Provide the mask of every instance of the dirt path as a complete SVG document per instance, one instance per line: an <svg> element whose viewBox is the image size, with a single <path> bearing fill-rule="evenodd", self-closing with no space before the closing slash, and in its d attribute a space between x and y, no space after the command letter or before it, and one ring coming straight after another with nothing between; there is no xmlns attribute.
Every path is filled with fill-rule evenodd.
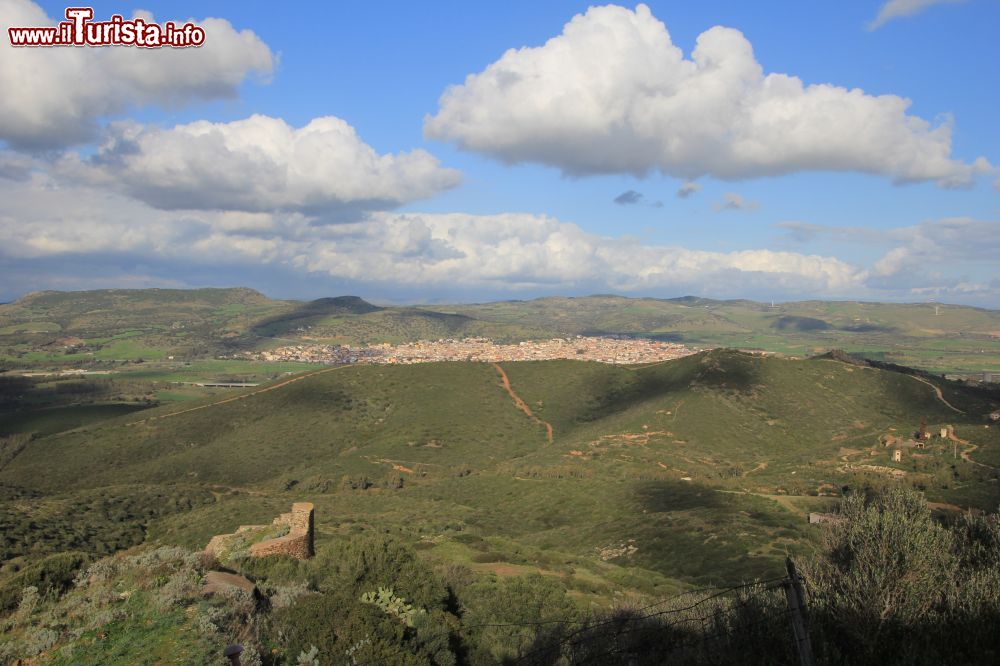
<svg viewBox="0 0 1000 666"><path fill-rule="evenodd" d="M933 389L939 401L940 401L950 409L960 414L967 414L947 401L944 397L940 388L931 382L916 375L906 375L911 378L925 384ZM880 369L868 366L857 366L867 370L876 371ZM839 361L830 361L835 362L839 363Z"/></svg>
<svg viewBox="0 0 1000 666"><path fill-rule="evenodd" d="M547 433L547 439L549 443L553 443L553 428L550 423L546 422L535 416L528 405L514 391L506 373L498 363L494 363L493 365L500 375L504 388L514 402L515 406L536 422L545 426Z"/></svg>
<svg viewBox="0 0 1000 666"><path fill-rule="evenodd" d="M938 399L950 409L960 414L965 414L965 412L957 408L945 399L940 388L931 382L920 377L912 375L908 376L931 387L934 391Z"/></svg>
<svg viewBox="0 0 1000 666"><path fill-rule="evenodd" d="M219 401L166 414L147 418L127 423L127 426L139 425L144 423L168 418L225 404L249 398L259 394L278 389L299 381L315 376L333 371L347 366L334 366L318 371L300 375L273 385L254 391Z"/></svg>
<svg viewBox="0 0 1000 666"><path fill-rule="evenodd" d="M947 428L948 434L948 439L961 444L967 448L963 449L959 454L963 460L972 464L993 470L999 469L993 466L973 460L970 454L979 448L979 446L961 438L957 437L954 433L954 428L950 426Z"/></svg>

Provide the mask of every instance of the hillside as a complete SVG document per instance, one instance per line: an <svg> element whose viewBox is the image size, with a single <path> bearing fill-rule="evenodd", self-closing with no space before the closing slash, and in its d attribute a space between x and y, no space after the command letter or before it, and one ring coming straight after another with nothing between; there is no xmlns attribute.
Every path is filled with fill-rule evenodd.
<svg viewBox="0 0 1000 666"><path fill-rule="evenodd" d="M801 548L809 541L801 512L848 487L900 478L934 497L961 505L992 507L998 499L994 465L1000 464L998 428L982 428L990 400L947 386L940 400L931 385L907 375L826 360L794 361L717 351L639 369L569 361L506 364L502 367L520 404L505 390L499 370L491 364L452 363L397 367L348 366L328 368L221 398L162 407L28 442L0 469L0 482L17 502L6 506L5 556L26 555L36 536L25 525L36 511L51 517L53 506L73 506L78 495L119 487L121 496L186 487L213 491L218 500L174 518L149 517L151 535L192 547L250 515L273 513L292 498L306 496L318 503L321 531L332 535L354 523L390 526L416 540L423 534L462 532L499 540L497 558L554 548L588 560L610 544L634 539L640 548L629 562L667 577L694 582L714 579L722 570L746 576L773 572L785 547ZM950 425L963 444L944 442L894 464L879 439L908 436L924 419L931 432ZM976 462L950 458L954 447ZM442 552L468 552L455 543Z"/></svg>
<svg viewBox="0 0 1000 666"><path fill-rule="evenodd" d="M36 364L86 364L174 358L204 359L231 352L287 344L289 340L356 345L484 336L502 343L559 336L623 334L681 342L697 348L725 347L758 349L805 357L838 347L873 359L943 373L1000 372L1000 312L953 305L808 301L772 305L743 300L720 301L691 297L664 300L615 296L557 297L468 305L379 307L351 295L304 302L272 300L250 289L211 289L179 290L151 289L37 293L0 307L0 361L22 366Z"/></svg>
<svg viewBox="0 0 1000 666"><path fill-rule="evenodd" d="M18 609L0 632L17 628L15 649L36 652L63 640L61 631L24 629L17 621L38 609L47 628L69 613L84 633L54 663L99 663L111 653L138 660L137 645L163 656L205 654L243 634L256 607L246 595L204 600L197 587L213 563L196 554L212 537L248 524L266 525L293 502L306 500L316 505L316 559L306 565L233 556L223 564L255 579L272 599L271 625L253 625L253 645L272 639L287 663L326 635L318 618L364 643L357 622L382 622L357 599L386 585L384 609L414 607L461 615L463 642L485 652L468 663L495 663L505 654L528 653L539 624L668 599L681 609L687 590L783 576L785 555L806 559L816 548L821 529L805 520L809 511L829 511L842 495L886 487L916 488L951 516L964 507L994 509L999 500L1000 432L984 416L999 403L981 390L830 357L798 361L718 350L639 368L572 361L327 367L214 397L134 412L47 436L0 437L0 601ZM421 633L431 626L456 628L458 620L442 616L430 624L378 635L393 644L415 640L413 651L442 650ZM785 646L784 604L777 595L765 605L773 622L766 640ZM32 580L66 597L33 601L20 592ZM76 588L68 582L87 559L143 545L94 564ZM909 439L921 422L937 437L919 449ZM500 633L480 629L481 623L516 623Z"/></svg>
<svg viewBox="0 0 1000 666"><path fill-rule="evenodd" d="M23 363L54 361L65 362L87 362L165 358L171 355L190 357L211 357L235 338L245 337L253 324L266 317L292 309L294 304L269 299L250 288L181 290L161 289L124 290L120 289L73 292L41 292L30 294L10 304L0 305L0 354Z"/></svg>
<svg viewBox="0 0 1000 666"><path fill-rule="evenodd" d="M578 334L589 335L616 333L656 337L700 347L752 348L806 357L835 347L885 361L940 372L976 372L1000 370L1000 312L970 307L936 304L904 304L821 301L790 302L773 305L744 300L718 300L690 297L667 300L613 296L594 296L577 298L544 298L533 300L450 306L446 310L494 322L509 322L553 330L562 335Z"/></svg>

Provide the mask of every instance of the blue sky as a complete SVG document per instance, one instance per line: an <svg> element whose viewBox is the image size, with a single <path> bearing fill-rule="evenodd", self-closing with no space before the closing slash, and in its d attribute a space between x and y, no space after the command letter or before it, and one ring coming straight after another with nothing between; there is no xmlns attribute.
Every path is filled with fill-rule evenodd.
<svg viewBox="0 0 1000 666"><path fill-rule="evenodd" d="M248 285L273 296L305 298L353 292L380 302L472 300L613 292L629 295L937 301L1000 307L1000 132L995 131L1000 73L1000 2L895 0L845 3L757 2L662 2L593 8L578 2L326 2L291 13L263 3L98 3L94 18L148 11L159 21L191 19L206 26L205 47L170 53L125 47L16 49L0 42L0 234L1 299L44 288ZM0 0L3 26L52 25L66 5Z"/></svg>

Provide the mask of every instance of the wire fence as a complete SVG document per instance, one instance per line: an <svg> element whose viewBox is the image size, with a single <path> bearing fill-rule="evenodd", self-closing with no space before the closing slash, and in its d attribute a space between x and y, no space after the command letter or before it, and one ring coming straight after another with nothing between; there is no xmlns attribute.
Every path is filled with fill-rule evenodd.
<svg viewBox="0 0 1000 666"><path fill-rule="evenodd" d="M789 561L789 575L746 583L707 587L684 591L641 607L613 609L607 617L557 618L535 621L464 624L462 632L495 628L522 628L535 630L534 643L517 648L518 654L500 662L512 666L539 666L558 663L579 666L614 664L629 665L670 663L731 664L734 650L745 650L755 641L772 655L776 640L787 648L786 658L772 660L810 665L812 657L795 659L791 628L801 609L792 603L785 604L785 592L794 589L797 575ZM352 661L350 666L375 666L375 662Z"/></svg>
<svg viewBox="0 0 1000 666"><path fill-rule="evenodd" d="M535 639L538 644L511 660L510 664L533 664L552 663L561 658L579 666L624 661L649 662L651 657L662 660L695 647L706 647L710 642L748 635L751 630L762 625L789 626L787 617L794 611L782 607L773 596L765 601L757 599L755 610L767 609L755 617L741 610L748 609L753 598L768 594L789 582L788 576L754 582L689 590L637 609L623 609L602 620L553 620L531 623L506 623L502 626L538 627L544 625L577 625L576 629L564 636ZM468 629L497 625L471 625Z"/></svg>

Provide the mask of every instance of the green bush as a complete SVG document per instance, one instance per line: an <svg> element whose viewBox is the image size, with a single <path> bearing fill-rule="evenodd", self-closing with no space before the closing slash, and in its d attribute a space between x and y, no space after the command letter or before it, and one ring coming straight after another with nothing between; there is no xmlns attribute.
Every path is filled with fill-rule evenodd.
<svg viewBox="0 0 1000 666"><path fill-rule="evenodd" d="M87 555L79 552L66 552L49 556L34 564L27 566L0 584L0 612L9 612L18 606L23 588L31 586L36 587L42 596L52 595L59 596L71 587L76 574L87 561Z"/></svg>
<svg viewBox="0 0 1000 666"><path fill-rule="evenodd" d="M826 661L857 663L975 663L987 655L1000 656L1000 635L995 631L1000 622L1000 526L996 515L964 518L950 528L934 520L921 494L908 489L892 486L873 496L852 495L841 503L842 522L831 525L825 533L822 553L804 563L803 570L808 586L815 637Z"/></svg>
<svg viewBox="0 0 1000 666"><path fill-rule="evenodd" d="M454 663L447 652L437 657L424 650L417 639L418 631L408 627L376 606L353 599L341 593L326 593L306 596L289 608L275 611L272 620L272 634L290 664L290 658L314 647L318 650L317 659L324 664L400 664L400 666Z"/></svg>

